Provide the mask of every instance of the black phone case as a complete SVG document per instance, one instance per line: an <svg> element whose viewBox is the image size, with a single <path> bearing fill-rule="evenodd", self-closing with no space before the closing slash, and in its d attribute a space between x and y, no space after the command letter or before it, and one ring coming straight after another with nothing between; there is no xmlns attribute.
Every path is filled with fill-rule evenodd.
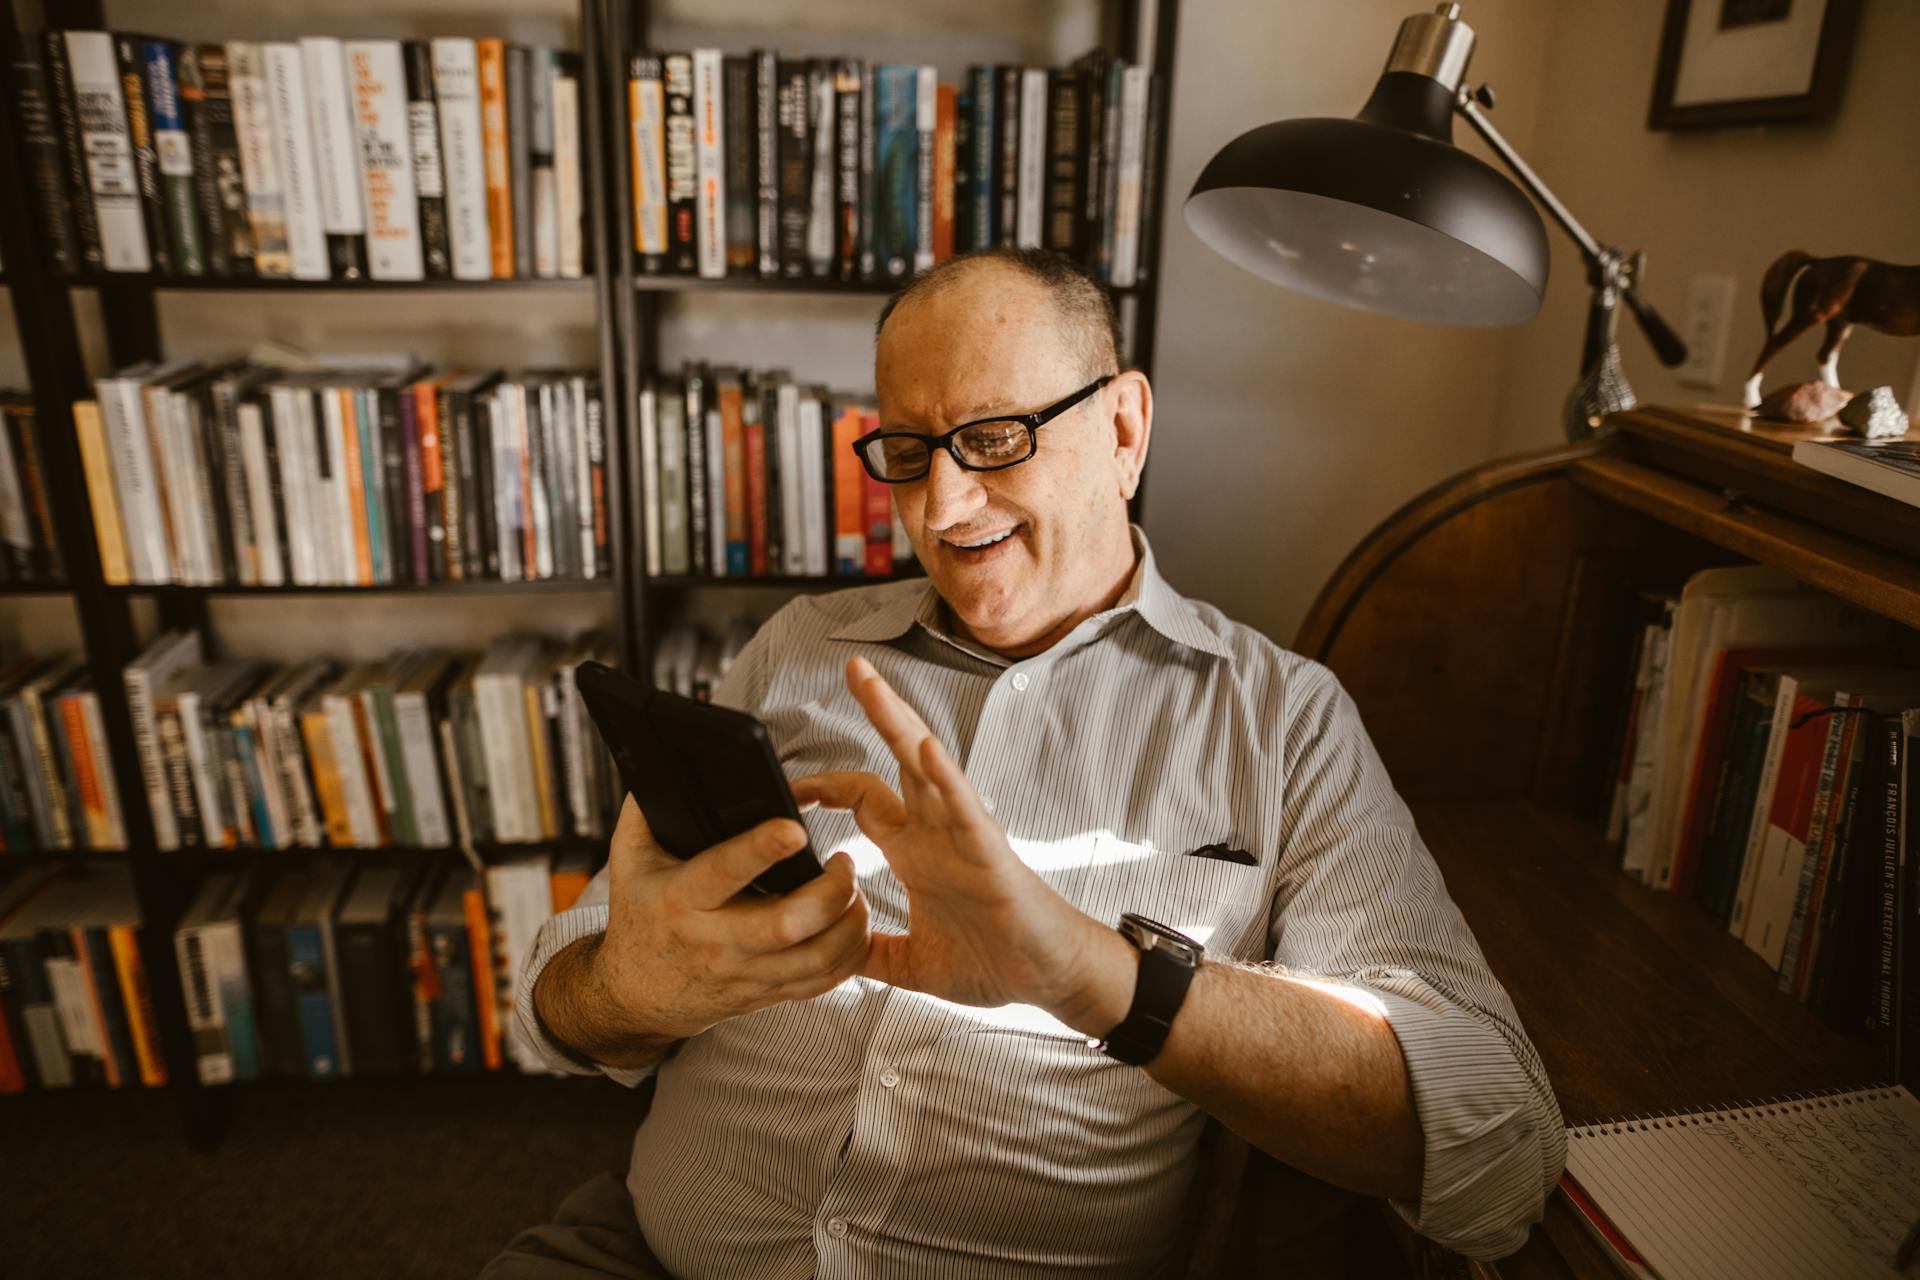
<svg viewBox="0 0 1920 1280"><path fill-rule="evenodd" d="M586 707L658 844L683 861L768 819L783 817L802 822L764 725L749 714L656 689L591 660L576 667L576 681ZM762 894L779 897L821 874L821 865L810 845L763 871L750 886Z"/></svg>

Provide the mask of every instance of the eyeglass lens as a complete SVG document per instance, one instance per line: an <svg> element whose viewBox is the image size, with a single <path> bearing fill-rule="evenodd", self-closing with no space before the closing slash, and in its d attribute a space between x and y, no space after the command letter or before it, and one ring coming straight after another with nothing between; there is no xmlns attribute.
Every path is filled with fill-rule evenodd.
<svg viewBox="0 0 1920 1280"><path fill-rule="evenodd" d="M953 438L954 445L962 459L971 467L996 468L1024 459L1031 452L1031 437L1024 422L1010 420L979 423L964 430ZM924 474L930 466L930 451L925 441L909 437L887 437L877 442L878 448L871 451L888 479L909 479Z"/></svg>

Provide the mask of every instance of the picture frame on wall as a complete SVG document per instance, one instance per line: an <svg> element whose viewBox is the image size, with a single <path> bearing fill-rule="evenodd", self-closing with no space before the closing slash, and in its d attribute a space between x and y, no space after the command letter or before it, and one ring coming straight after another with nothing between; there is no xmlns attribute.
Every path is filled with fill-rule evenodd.
<svg viewBox="0 0 1920 1280"><path fill-rule="evenodd" d="M1861 9L1861 0L1668 0L1648 125L1655 130L1688 130L1821 120L1832 114L1843 88Z"/></svg>

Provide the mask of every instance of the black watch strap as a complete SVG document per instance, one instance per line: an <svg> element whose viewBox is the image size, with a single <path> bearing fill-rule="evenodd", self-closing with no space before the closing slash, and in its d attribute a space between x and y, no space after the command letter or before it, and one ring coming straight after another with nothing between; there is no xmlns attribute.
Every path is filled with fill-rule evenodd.
<svg viewBox="0 0 1920 1280"><path fill-rule="evenodd" d="M1127 1016L1095 1046L1107 1055L1130 1065L1145 1066L1159 1056L1205 951L1200 944L1160 924L1130 914L1122 919L1121 931L1140 948L1140 965L1133 999Z"/></svg>

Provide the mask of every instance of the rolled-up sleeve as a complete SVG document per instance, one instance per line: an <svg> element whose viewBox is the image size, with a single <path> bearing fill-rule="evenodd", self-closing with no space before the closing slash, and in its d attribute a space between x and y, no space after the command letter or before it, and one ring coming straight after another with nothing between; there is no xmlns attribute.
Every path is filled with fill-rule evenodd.
<svg viewBox="0 0 1920 1280"><path fill-rule="evenodd" d="M533 1049L541 1061L552 1071L583 1075L600 1074L633 1088L653 1074L654 1069L616 1069L575 1055L553 1038L542 1024L534 1003L534 989L551 958L581 939L606 933L609 915L609 870L602 865L571 908L550 917L542 925L520 973L513 1006L512 1033ZM712 694L714 703L755 712L766 688L766 666L778 615L755 634L730 665Z"/></svg>
<svg viewBox="0 0 1920 1280"><path fill-rule="evenodd" d="M1375 994L1403 1052L1426 1148L1420 1199L1394 1207L1421 1234L1470 1257L1498 1257L1520 1248L1563 1169L1566 1147L1562 1119L1543 1065L1456 906L1362 725L1353 701L1325 669L1309 665L1289 698L1285 747L1287 843L1282 858L1271 940L1276 964L1354 983Z"/></svg>

